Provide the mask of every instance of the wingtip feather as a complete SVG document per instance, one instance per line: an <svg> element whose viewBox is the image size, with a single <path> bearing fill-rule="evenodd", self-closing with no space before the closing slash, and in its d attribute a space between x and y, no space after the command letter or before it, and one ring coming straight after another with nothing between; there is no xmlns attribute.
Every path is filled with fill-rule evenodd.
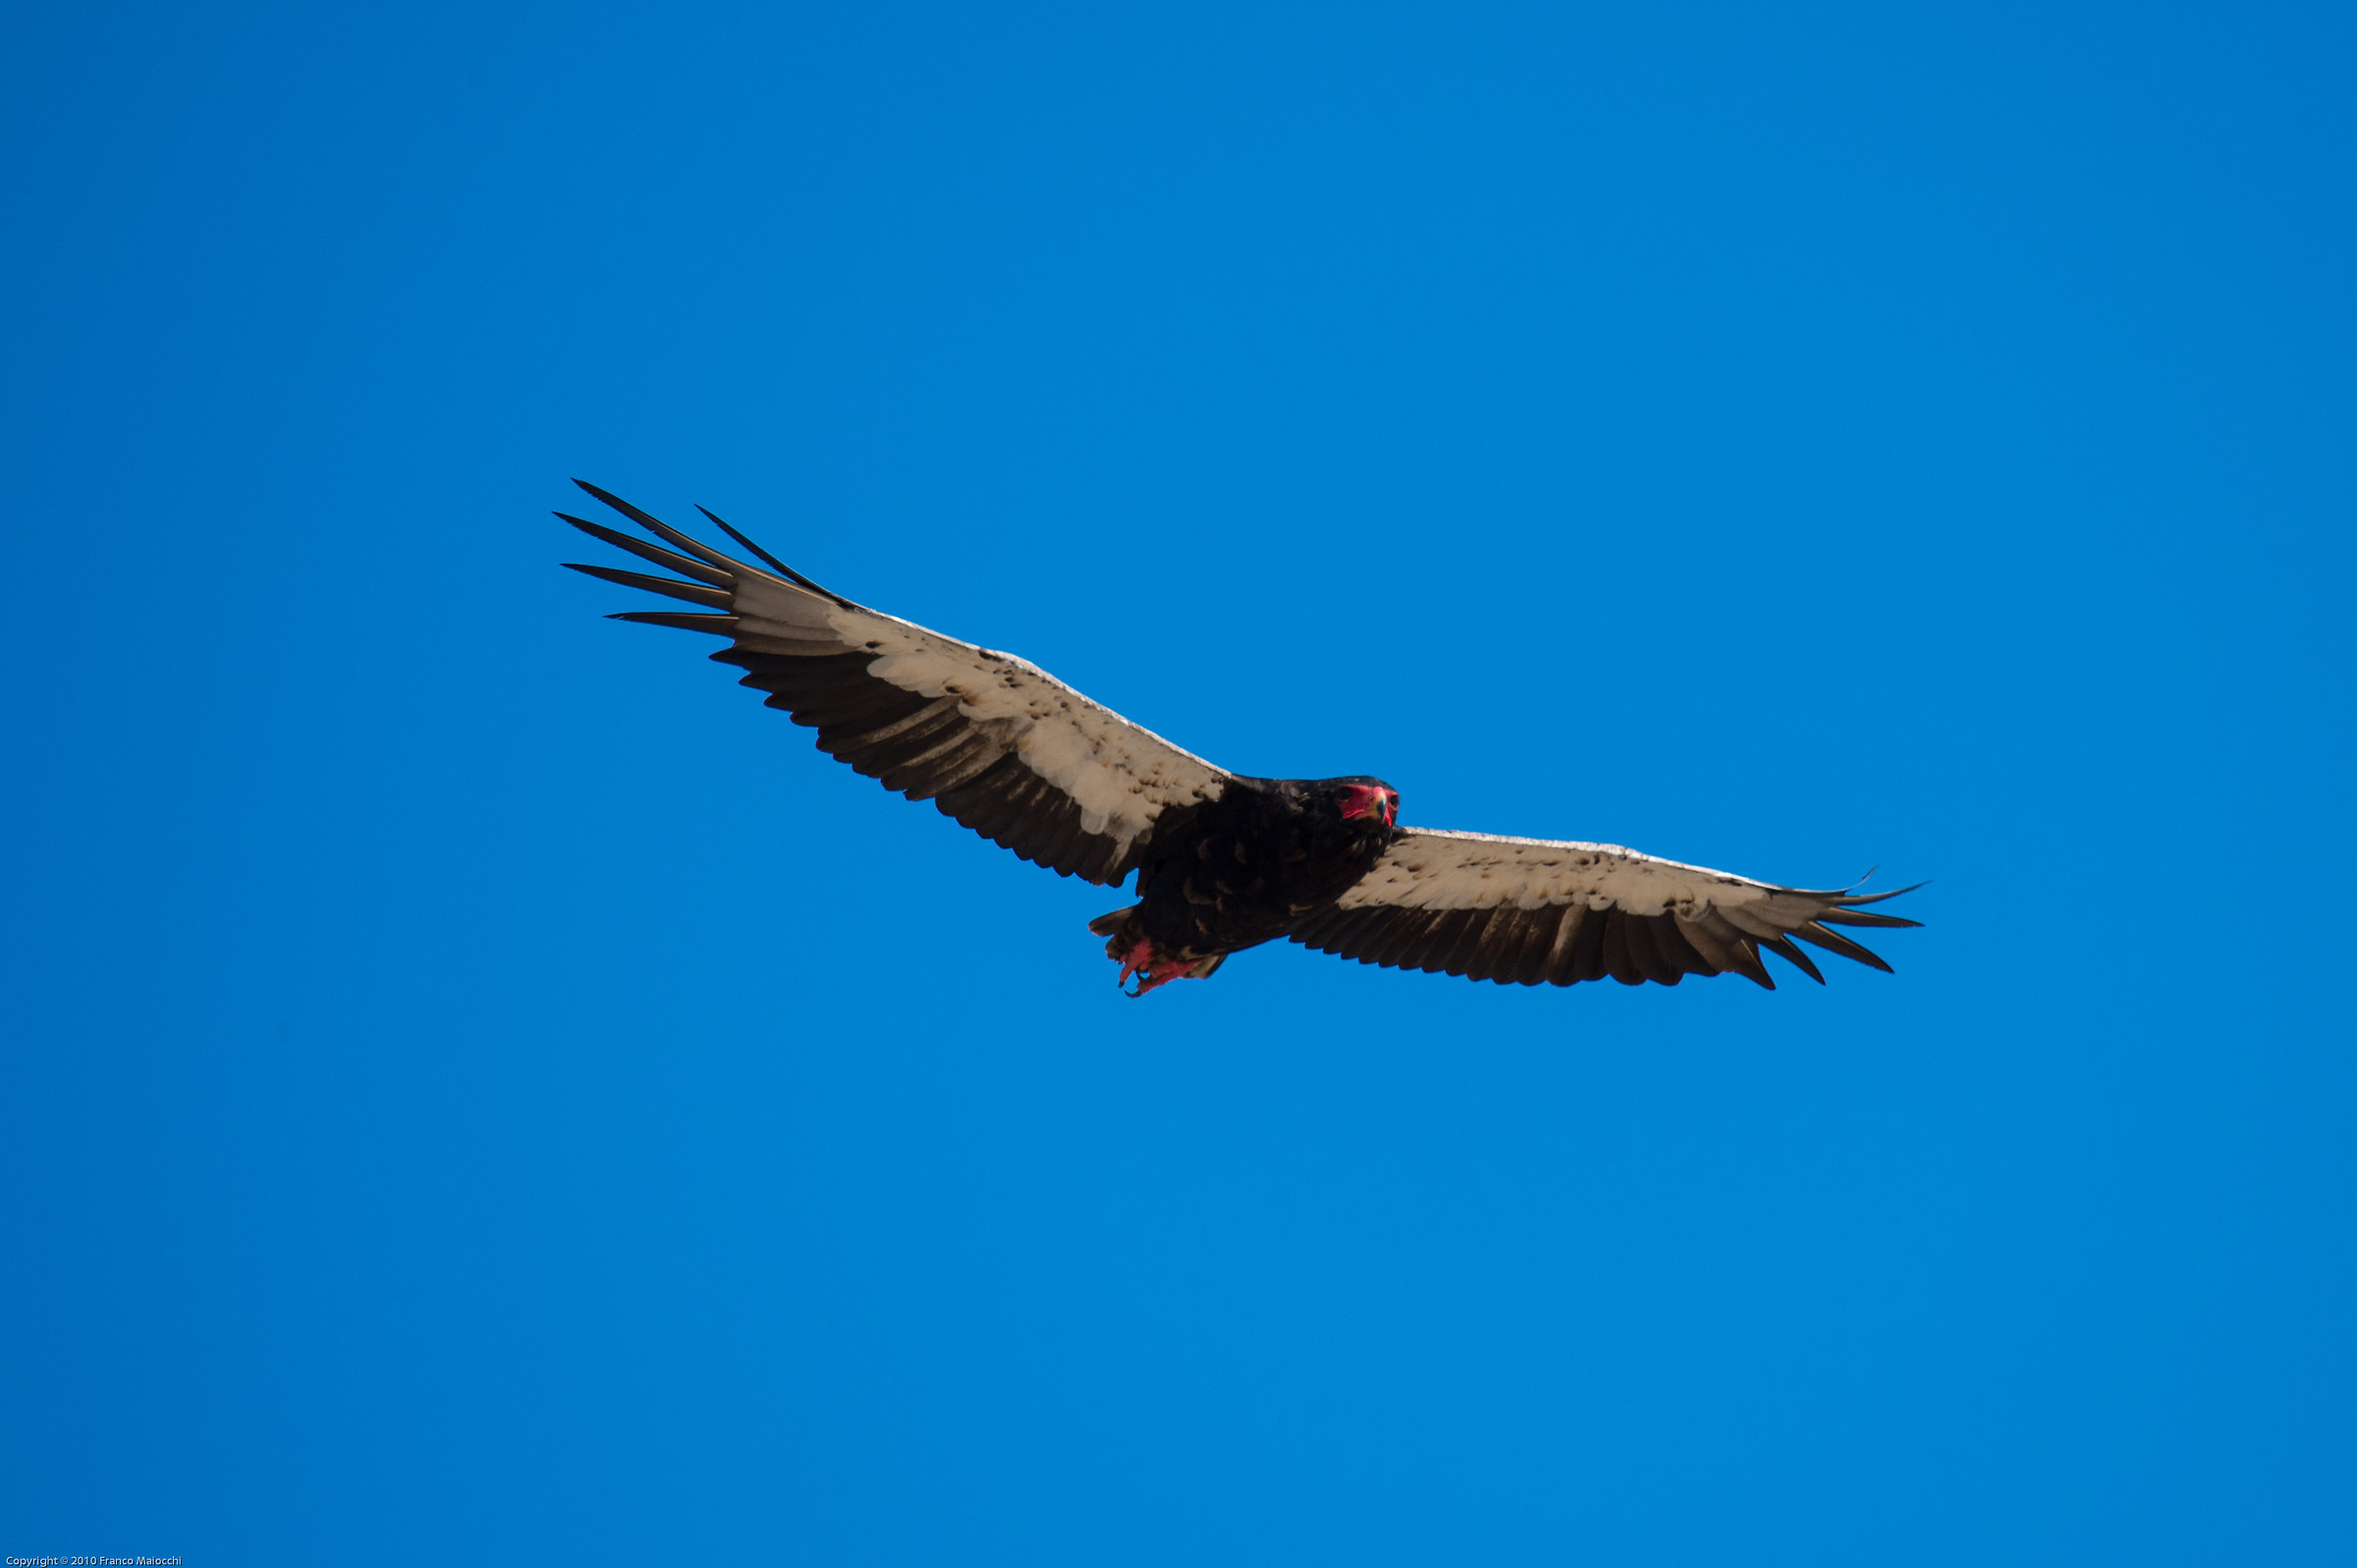
<svg viewBox="0 0 2357 1568"><path fill-rule="evenodd" d="M850 602L825 588L804 574L790 567L707 508L697 504L696 510L735 541L772 568L799 586L833 600L845 607L851 608Z"/></svg>
<svg viewBox="0 0 2357 1568"><path fill-rule="evenodd" d="M1870 949L1846 937L1812 921L1794 930L1791 935L1814 946L1865 964L1887 973L1894 973L1889 962Z"/></svg>
<svg viewBox="0 0 2357 1568"><path fill-rule="evenodd" d="M735 637L737 618L732 615L646 611L610 613L605 619L657 625L726 637Z"/></svg>
<svg viewBox="0 0 2357 1568"><path fill-rule="evenodd" d="M1929 885L1932 879L1926 879L1915 884L1874 894L1867 895L1846 892L1840 895L1840 901L1845 908L1879 902L1910 892ZM1860 884L1852 884L1853 888L1863 883L1867 879L1860 879Z"/></svg>
<svg viewBox="0 0 2357 1568"><path fill-rule="evenodd" d="M1759 946L1778 954L1792 964L1821 986L1826 984L1825 978L1815 963L1793 943L1787 938L1780 936L1774 939L1761 942Z"/></svg>

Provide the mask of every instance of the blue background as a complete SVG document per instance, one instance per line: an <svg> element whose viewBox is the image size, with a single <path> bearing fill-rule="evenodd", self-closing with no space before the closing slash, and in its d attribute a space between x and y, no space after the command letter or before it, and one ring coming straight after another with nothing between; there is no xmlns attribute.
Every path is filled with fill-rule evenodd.
<svg viewBox="0 0 2357 1568"><path fill-rule="evenodd" d="M0 1395L0 1548L263 1563L633 1559L658 1551L784 1562L2344 1563L2357 1553L2357 1063L2347 1026L2353 441L2357 423L2357 26L2335 6L1430 8L612 8L27 6L11 20L0 487L9 520ZM699 500L854 598L1032 659L1182 744L1248 773L1385 775L1416 824L1597 839L1804 885L1927 877L1888 976L1529 992L1367 970L1284 946L1132 1003L1082 924L1122 897L1044 874L828 762L681 635L599 621L632 596L555 568L600 551L548 519L578 472L676 519Z"/></svg>

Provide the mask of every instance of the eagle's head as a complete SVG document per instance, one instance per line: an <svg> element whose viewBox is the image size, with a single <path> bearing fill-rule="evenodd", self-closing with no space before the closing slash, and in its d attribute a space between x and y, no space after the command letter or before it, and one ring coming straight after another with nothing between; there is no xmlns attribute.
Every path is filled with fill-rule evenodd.
<svg viewBox="0 0 2357 1568"><path fill-rule="evenodd" d="M1372 778L1356 777L1332 782L1333 797L1343 819L1346 821L1371 820L1387 830L1396 827L1399 797L1398 791L1388 784Z"/></svg>

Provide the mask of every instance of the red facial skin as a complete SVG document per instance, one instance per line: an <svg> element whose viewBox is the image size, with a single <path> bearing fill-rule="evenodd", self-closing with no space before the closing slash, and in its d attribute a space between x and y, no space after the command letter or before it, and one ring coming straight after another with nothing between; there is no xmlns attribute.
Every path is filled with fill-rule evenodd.
<svg viewBox="0 0 2357 1568"><path fill-rule="evenodd" d="M1381 786L1350 784L1342 787L1343 808L1342 815L1346 820L1372 816L1378 818L1387 829L1396 825L1398 797L1396 791Z"/></svg>

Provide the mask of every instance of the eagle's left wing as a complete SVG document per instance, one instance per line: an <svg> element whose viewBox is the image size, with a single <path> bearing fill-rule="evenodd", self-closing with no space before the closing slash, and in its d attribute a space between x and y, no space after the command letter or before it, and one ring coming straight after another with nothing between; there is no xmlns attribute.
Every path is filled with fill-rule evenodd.
<svg viewBox="0 0 2357 1568"><path fill-rule="evenodd" d="M1824 977L1792 938L1887 971L1885 960L1832 927L1913 927L1920 923L1859 908L1910 890L1873 894L1784 888L1603 844L1405 829L1373 869L1331 905L1304 917L1288 936L1310 947L1370 963L1509 983L1565 985L1609 976L1624 984L1675 984L1685 975L1735 972L1774 990L1759 949L1773 950L1821 983Z"/></svg>

